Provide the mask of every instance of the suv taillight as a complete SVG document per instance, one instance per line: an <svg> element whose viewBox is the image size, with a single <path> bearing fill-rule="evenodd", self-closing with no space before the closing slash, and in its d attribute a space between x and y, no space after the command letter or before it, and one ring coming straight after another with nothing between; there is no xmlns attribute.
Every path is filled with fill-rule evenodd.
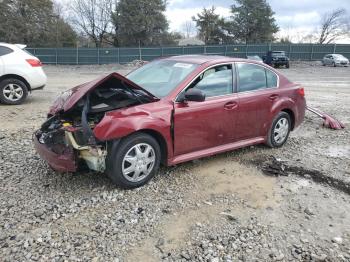
<svg viewBox="0 0 350 262"><path fill-rule="evenodd" d="M41 67L42 65L41 61L37 59L26 59L27 63L31 65L33 67Z"/></svg>
<svg viewBox="0 0 350 262"><path fill-rule="evenodd" d="M305 96L305 92L304 88L300 87L302 88L297 89L299 90L297 91L300 96L304 97Z"/></svg>

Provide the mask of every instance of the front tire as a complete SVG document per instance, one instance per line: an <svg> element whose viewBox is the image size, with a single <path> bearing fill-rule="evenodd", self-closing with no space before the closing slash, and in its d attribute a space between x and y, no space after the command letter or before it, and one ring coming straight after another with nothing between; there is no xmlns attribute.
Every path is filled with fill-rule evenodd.
<svg viewBox="0 0 350 262"><path fill-rule="evenodd" d="M277 148L283 146L287 140L289 136L291 129L291 119L289 114L285 112L282 111L275 117L272 123L272 125L269 131L267 141L267 145L273 148Z"/></svg>
<svg viewBox="0 0 350 262"><path fill-rule="evenodd" d="M4 104L11 105L18 105L24 102L24 101L28 95L28 90L26 84L21 81L17 79L6 79L0 82L0 102Z"/></svg>
<svg viewBox="0 0 350 262"><path fill-rule="evenodd" d="M107 174L117 186L126 189L136 188L144 185L152 179L159 168L161 156L161 151L158 142L150 135L143 133L136 133L125 138L118 142L114 142L109 150L106 162L106 172Z"/></svg>

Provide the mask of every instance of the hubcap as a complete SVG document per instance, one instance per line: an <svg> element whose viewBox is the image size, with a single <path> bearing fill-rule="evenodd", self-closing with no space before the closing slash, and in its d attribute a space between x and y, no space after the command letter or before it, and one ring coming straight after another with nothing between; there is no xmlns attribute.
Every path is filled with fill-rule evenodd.
<svg viewBox="0 0 350 262"><path fill-rule="evenodd" d="M133 182L138 182L142 180L148 176L151 172L154 166L156 158L154 148L150 145L145 143L141 143L134 146L128 151L124 157L122 164L122 171L123 175L128 181Z"/></svg>
<svg viewBox="0 0 350 262"><path fill-rule="evenodd" d="M285 118L281 118L276 124L274 130L274 138L275 142L279 144L283 143L286 139L289 131L289 121Z"/></svg>
<svg viewBox="0 0 350 262"><path fill-rule="evenodd" d="M3 94L5 98L11 101L16 101L20 100L23 96L23 88L16 84L9 84L3 88Z"/></svg>

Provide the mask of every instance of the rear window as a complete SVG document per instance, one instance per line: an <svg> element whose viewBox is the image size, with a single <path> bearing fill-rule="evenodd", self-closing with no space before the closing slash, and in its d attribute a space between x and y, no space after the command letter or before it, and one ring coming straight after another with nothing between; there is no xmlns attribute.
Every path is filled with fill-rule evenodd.
<svg viewBox="0 0 350 262"><path fill-rule="evenodd" d="M285 52L272 52L272 56L277 56L275 57L280 56L285 56Z"/></svg>
<svg viewBox="0 0 350 262"><path fill-rule="evenodd" d="M13 50L7 47L1 46L0 47L0 56L3 56L9 54L13 52Z"/></svg>

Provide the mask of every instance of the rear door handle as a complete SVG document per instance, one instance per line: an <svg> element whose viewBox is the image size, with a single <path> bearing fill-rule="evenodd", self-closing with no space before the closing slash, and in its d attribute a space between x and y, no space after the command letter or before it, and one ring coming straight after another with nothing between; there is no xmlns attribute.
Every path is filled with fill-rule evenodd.
<svg viewBox="0 0 350 262"><path fill-rule="evenodd" d="M274 100L278 98L279 96L276 94L272 94L274 95L270 95L269 98L269 99L273 101Z"/></svg>
<svg viewBox="0 0 350 262"><path fill-rule="evenodd" d="M238 103L234 101L229 101L231 102L227 102L224 106L224 109L227 110L231 110L235 109L238 105Z"/></svg>

